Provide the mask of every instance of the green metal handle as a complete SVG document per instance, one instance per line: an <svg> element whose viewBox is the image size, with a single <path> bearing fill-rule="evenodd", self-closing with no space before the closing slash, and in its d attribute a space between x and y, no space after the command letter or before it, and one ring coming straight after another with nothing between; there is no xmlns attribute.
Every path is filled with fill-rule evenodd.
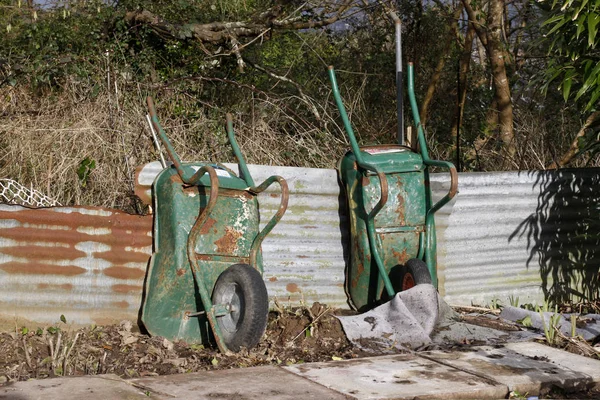
<svg viewBox="0 0 600 400"><path fill-rule="evenodd" d="M188 179L184 176L184 171L182 167L180 158L175 151L172 145L160 123L158 119L156 111L152 97L148 96L147 99L147 103L152 123L155 129L158 133L160 139L163 143L167 152L177 171L183 182L187 184L190 184Z"/></svg>
<svg viewBox="0 0 600 400"><path fill-rule="evenodd" d="M458 176L456 168L451 162L435 160L430 159L428 152L423 128L420 119L414 88L414 68L413 63L408 63L408 94L414 121L417 127L419 145L423 159L424 164L428 166L435 166L449 169L451 177L451 185L449 191L446 196L445 196L429 209L428 213L433 214L446 204L456 195L458 187Z"/></svg>
<svg viewBox="0 0 600 400"><path fill-rule="evenodd" d="M434 214L447 203L456 195L458 187L458 176L456 168L452 163L445 161L433 160L429 157L423 128L420 118L414 88L414 67L412 63L408 63L408 94L414 121L417 128L417 133L419 145L424 164L428 166L434 166L444 168L448 168L451 176L451 185L447 194L427 211L425 223L426 227L425 235L421 235L419 241L420 245L419 258L424 257L427 263L432 278L433 284L436 288L438 283L437 274L433 261L435 256L434 243L435 225Z"/></svg>
<svg viewBox="0 0 600 400"><path fill-rule="evenodd" d="M329 66L328 71L332 87L333 94L345 128L349 138L353 153L356 159L357 165L364 170L373 172L378 176L382 192L379 202L375 206L368 215L368 218L374 218L387 202L388 190L387 178L383 172L382 172L375 166L365 162L348 117L340 94L333 66Z"/></svg>
<svg viewBox="0 0 600 400"><path fill-rule="evenodd" d="M213 167L209 166L202 166L194 175L192 180L199 181L202 176L208 173L210 180L210 191L208 203L204 209L200 209L200 213L189 234L187 244L187 255L198 289L202 303L205 309L207 318L212 330L219 349L222 353L227 354L229 350L222 339L223 336L220 327L217 322L215 308L212 302L209 289L206 286L201 274L201 269L196 256L195 247L202 227L206 222L217 201L219 188L219 182L218 177Z"/></svg>
<svg viewBox="0 0 600 400"><path fill-rule="evenodd" d="M235 155L238 160L241 172L242 178L250 188L256 185L249 171L244 157L235 138L235 134L233 128L232 114L228 113L226 115L226 131Z"/></svg>
<svg viewBox="0 0 600 400"><path fill-rule="evenodd" d="M332 86L333 95L335 100L342 119L343 124L349 138L351 146L358 164L360 165L364 163L360 149L353 130L351 125L344 105L340 94L333 66L329 66L328 69L329 76Z"/></svg>
<svg viewBox="0 0 600 400"><path fill-rule="evenodd" d="M285 213L287 209L289 198L289 190L287 182L285 179L279 176L271 176L258 186L247 189L253 194L257 194L261 193L269 187L275 182L279 183L281 190L281 198L280 205L277 212L276 212L263 229L255 238L252 244L250 254L250 260L253 266L257 265L256 260L261 244L264 239L281 219Z"/></svg>
<svg viewBox="0 0 600 400"><path fill-rule="evenodd" d="M379 200L372 210L367 215L367 233L369 240L371 254L375 261L384 284L387 294L392 298L395 294L394 289L385 269L384 265L377 248L377 240L374 223L374 218L386 204L388 199L388 185L387 178L384 173L375 166L365 162L348 117L340 94L333 66L329 66L328 71L332 87L333 94L346 131L348 135L354 156L355 156L357 165L365 171L369 171L376 174L379 178L381 190L381 195Z"/></svg>

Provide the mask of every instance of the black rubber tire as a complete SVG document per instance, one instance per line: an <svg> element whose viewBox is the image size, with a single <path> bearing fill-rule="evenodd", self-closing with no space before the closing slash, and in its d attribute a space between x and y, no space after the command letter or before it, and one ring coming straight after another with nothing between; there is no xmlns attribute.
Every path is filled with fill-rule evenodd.
<svg viewBox="0 0 600 400"><path fill-rule="evenodd" d="M222 304L232 304L233 308L232 312L224 316L218 317L216 319L222 334L223 341L230 351L238 352L242 347L249 349L257 345L265 331L268 317L268 296L265 284L260 273L249 265L245 264L234 264L221 273L214 286L212 297L213 305Z"/></svg>
<svg viewBox="0 0 600 400"><path fill-rule="evenodd" d="M426 263L419 259L410 259L405 265L400 268L397 279L398 279L395 283L400 291L407 290L417 285L424 284L432 284L431 276L427 267Z"/></svg>

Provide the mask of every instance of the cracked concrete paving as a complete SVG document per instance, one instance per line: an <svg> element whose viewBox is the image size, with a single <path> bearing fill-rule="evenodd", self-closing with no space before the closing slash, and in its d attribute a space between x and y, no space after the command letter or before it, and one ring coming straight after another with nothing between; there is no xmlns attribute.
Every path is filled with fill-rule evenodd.
<svg viewBox="0 0 600 400"><path fill-rule="evenodd" d="M450 351L441 350L418 353L390 355L349 360L301 364L282 367L270 366L199 372L195 373L124 380L115 375L71 377L16 382L0 387L0 400L123 399L238 399L248 400L291 399L465 399L491 399L506 398L512 390L535 396L542 390L554 386L568 390L587 390L600 385L600 361L580 356L537 343L522 342L495 346L479 346Z"/></svg>

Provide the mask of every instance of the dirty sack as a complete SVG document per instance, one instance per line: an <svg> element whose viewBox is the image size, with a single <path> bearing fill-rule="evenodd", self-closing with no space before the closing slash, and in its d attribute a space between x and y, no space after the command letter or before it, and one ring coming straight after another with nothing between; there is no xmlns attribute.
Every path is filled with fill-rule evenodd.
<svg viewBox="0 0 600 400"><path fill-rule="evenodd" d="M379 352L392 351L396 349L417 349L437 344L444 345L460 343L495 344L527 339L533 335L527 332L509 332L461 322L459 317L438 293L434 286L427 284L421 284L410 289L399 293L390 301L362 314L338 317L349 340L365 351Z"/></svg>

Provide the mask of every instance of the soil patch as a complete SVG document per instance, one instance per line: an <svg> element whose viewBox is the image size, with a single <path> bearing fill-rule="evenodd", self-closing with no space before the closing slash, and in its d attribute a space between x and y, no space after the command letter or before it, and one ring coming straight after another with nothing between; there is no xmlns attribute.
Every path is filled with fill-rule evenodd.
<svg viewBox="0 0 600 400"><path fill-rule="evenodd" d="M141 333L130 321L124 321L120 325L94 326L75 328L61 322L51 327L35 329L20 328L0 333L0 385L3 381L71 375L89 375L113 373L125 378L171 374L272 364L281 365L355 358L365 355L358 349L354 348L346 338L338 319L334 317L335 310L316 302L312 307L281 309L270 313L267 331L259 345L252 350L224 356L215 348L185 343L181 341L171 342L161 337L150 337Z"/></svg>

